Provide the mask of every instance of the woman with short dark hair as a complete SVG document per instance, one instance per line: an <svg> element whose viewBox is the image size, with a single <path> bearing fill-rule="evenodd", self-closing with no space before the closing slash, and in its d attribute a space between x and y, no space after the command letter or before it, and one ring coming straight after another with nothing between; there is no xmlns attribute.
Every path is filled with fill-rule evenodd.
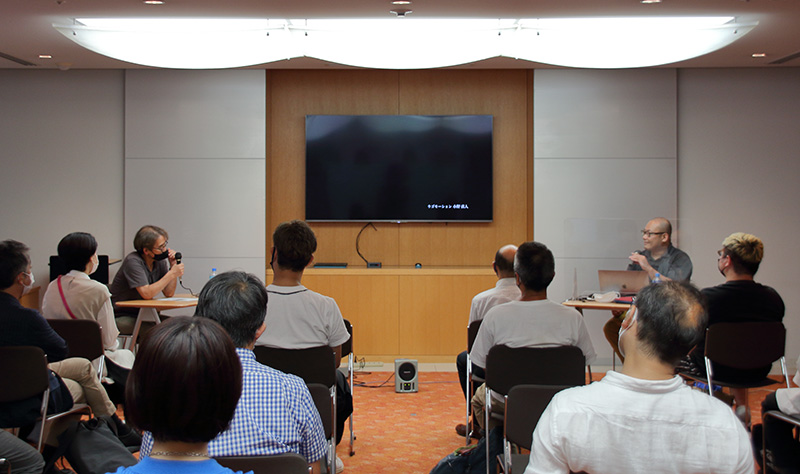
<svg viewBox="0 0 800 474"><path fill-rule="evenodd" d="M240 396L242 385L242 369L232 341L224 329L211 319L180 316L172 318L154 328L147 339L141 345L126 387L126 406L129 423L138 428L152 433L154 440L153 451L135 466L118 469L115 474L175 473L234 473L209 457L207 449L208 442L229 426Z"/></svg>
<svg viewBox="0 0 800 474"><path fill-rule="evenodd" d="M131 351L119 348L118 340L119 332L115 319L110 293L106 285L91 279L89 275L95 272L99 263L97 253L98 243L92 234L84 232L73 232L62 238L58 245L58 255L69 272L50 283L45 293L42 304L42 314L47 319L87 319L97 321L101 327L101 333L106 356L116 364L126 369L131 369L134 357Z"/></svg>

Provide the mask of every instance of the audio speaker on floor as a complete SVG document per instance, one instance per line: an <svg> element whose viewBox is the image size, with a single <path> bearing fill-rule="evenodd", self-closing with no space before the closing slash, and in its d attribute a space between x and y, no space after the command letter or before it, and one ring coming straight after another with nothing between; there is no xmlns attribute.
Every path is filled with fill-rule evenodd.
<svg viewBox="0 0 800 474"><path fill-rule="evenodd" d="M403 359L395 359L395 390L397 393L418 392L418 371L417 360Z"/></svg>

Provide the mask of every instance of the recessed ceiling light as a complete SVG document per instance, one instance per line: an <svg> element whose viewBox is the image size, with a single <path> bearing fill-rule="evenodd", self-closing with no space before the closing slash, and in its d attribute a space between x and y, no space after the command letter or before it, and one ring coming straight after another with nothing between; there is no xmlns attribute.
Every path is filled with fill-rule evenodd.
<svg viewBox="0 0 800 474"><path fill-rule="evenodd" d="M40 54L38 57L41 59L52 59L52 55L46 54Z"/></svg>
<svg viewBox="0 0 800 474"><path fill-rule="evenodd" d="M640 0L640 3L647 4L655 4L660 3L663 1L661 0Z"/></svg>
<svg viewBox="0 0 800 474"><path fill-rule="evenodd" d="M753 58L764 58L767 56L766 53L754 53L750 56Z"/></svg>
<svg viewBox="0 0 800 474"><path fill-rule="evenodd" d="M412 2L408 0L395 0L391 2L394 5L410 5Z"/></svg>
<svg viewBox="0 0 800 474"><path fill-rule="evenodd" d="M143 0L143 3L149 5L161 5L165 3L163 0Z"/></svg>

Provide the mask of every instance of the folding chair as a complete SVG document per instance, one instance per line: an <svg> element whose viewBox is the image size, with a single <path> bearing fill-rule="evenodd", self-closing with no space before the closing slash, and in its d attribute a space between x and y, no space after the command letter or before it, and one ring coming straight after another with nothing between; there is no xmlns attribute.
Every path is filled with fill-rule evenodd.
<svg viewBox="0 0 800 474"><path fill-rule="evenodd" d="M105 361L103 344L102 341L101 328L98 322L93 320L73 319L47 319L48 323L53 329L57 333L67 342L69 352L68 357L78 357L85 358L91 361L99 359L99 364L97 371L99 379L102 380Z"/></svg>
<svg viewBox="0 0 800 474"><path fill-rule="evenodd" d="M291 452L281 454L266 456L224 456L214 458L218 463L234 471L246 472L251 471L255 474L309 474L308 464L305 458L299 454Z"/></svg>
<svg viewBox="0 0 800 474"><path fill-rule="evenodd" d="M728 382L715 379L713 373L713 364L719 364L736 369L746 370L761 368L779 360L787 389L790 385L784 356L786 332L784 325L779 322L741 322L737 323L719 323L711 325L706 331L704 360L706 369L706 379L686 373L680 373L685 378L703 382L708 384L709 395L713 395L713 385L735 388L754 388L775 384L775 380L768 378L743 382ZM746 391L744 406L748 406L749 398Z"/></svg>
<svg viewBox="0 0 800 474"><path fill-rule="evenodd" d="M30 346L9 346L0 348L0 358L3 362L0 377L4 382L0 384L0 403L16 402L38 397L42 399L38 416L29 422L41 421L37 449L41 452L52 424L57 420L69 415L78 414L92 414L89 405L75 403L71 409L61 413L47 415L50 391L49 386L49 371L45 354L41 348ZM13 426L3 426L2 428L20 428Z"/></svg>
<svg viewBox="0 0 800 474"><path fill-rule="evenodd" d="M504 345L495 345L488 351L486 368L484 425L488 431L490 417L503 418L498 414L492 414L492 393L496 392L502 395L507 395L512 387L523 384L576 386L585 384L585 358L581 350L574 346L532 347L511 348ZM486 443L487 474L489 474L489 443Z"/></svg>
<svg viewBox="0 0 800 474"><path fill-rule="evenodd" d="M341 356L348 356L348 383L352 394L354 397L354 364L353 341L353 325L346 319L343 320L350 336L350 338L342 346ZM352 456L355 454L354 445L355 436L354 429L354 410L349 419L350 443L350 450L349 455ZM355 400L353 400L353 404L355 407Z"/></svg>
<svg viewBox="0 0 800 474"><path fill-rule="evenodd" d="M470 353L482 321L481 319L470 323L467 328L467 349L466 372L465 382L466 400L466 438L465 444L470 444L471 440L470 434L471 402L471 397L474 392L474 382L483 383L484 379L472 374L472 365Z"/></svg>
<svg viewBox="0 0 800 474"><path fill-rule="evenodd" d="M335 473L336 447L336 378L335 355L330 346L321 346L304 349L285 349L261 346L255 346L254 352L258 362L283 372L298 376L304 380L312 392L312 384L321 384L328 392L329 401L318 394L316 398L312 395L325 427L327 418L330 422L331 429L330 434L326 428L326 436L328 440L328 473Z"/></svg>
<svg viewBox="0 0 800 474"><path fill-rule="evenodd" d="M532 434L542 414L555 394L560 391L570 387L570 385L516 385L510 389L505 399L504 448L503 458L497 463L505 473L512 474L512 467L521 472L527 464L529 456L525 454L511 454L511 443L528 449L532 443Z"/></svg>

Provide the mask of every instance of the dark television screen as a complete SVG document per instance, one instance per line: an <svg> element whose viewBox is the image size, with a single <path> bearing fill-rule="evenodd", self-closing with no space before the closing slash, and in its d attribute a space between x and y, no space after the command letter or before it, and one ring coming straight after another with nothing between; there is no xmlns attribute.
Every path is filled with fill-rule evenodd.
<svg viewBox="0 0 800 474"><path fill-rule="evenodd" d="M307 115L306 122L306 221L491 221L493 208L492 169L492 147L493 118L489 115L426 116L413 115Z"/></svg>

